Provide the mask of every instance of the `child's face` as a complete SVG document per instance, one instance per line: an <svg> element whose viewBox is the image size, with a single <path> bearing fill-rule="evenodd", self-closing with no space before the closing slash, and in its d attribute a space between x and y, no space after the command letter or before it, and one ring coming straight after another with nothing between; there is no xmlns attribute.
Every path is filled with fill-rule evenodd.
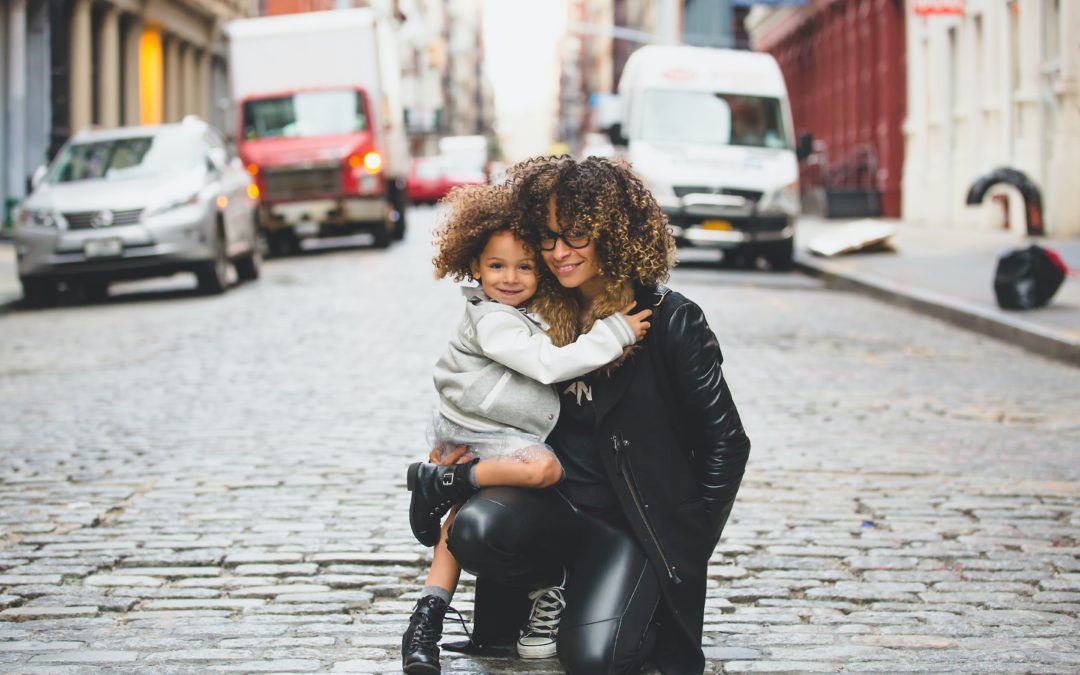
<svg viewBox="0 0 1080 675"><path fill-rule="evenodd" d="M491 298L501 303L518 308L532 298L537 289L538 282L535 257L534 253L508 231L502 231L491 235L479 258L472 263L472 276L479 281L484 292Z"/></svg>

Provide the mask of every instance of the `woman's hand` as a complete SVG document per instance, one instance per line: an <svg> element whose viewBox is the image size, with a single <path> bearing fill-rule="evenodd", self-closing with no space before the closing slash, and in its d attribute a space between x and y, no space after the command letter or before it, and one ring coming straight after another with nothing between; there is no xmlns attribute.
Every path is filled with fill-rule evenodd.
<svg viewBox="0 0 1080 675"><path fill-rule="evenodd" d="M629 324L631 329L635 336L637 341L641 341L644 337L649 329L650 325L648 319L653 313L651 309L646 309L634 314L630 314L636 303L632 303L620 311Z"/></svg>
<svg viewBox="0 0 1080 675"><path fill-rule="evenodd" d="M446 466L465 463L472 460L474 456L470 453L467 445L456 445L449 453L443 454L444 446L437 446L432 449L429 455L429 462L439 465Z"/></svg>

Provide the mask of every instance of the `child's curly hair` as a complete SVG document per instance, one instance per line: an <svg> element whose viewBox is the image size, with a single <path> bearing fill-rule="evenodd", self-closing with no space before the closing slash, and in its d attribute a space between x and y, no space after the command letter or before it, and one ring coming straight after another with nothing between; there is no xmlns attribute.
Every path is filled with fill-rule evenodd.
<svg viewBox="0 0 1080 675"><path fill-rule="evenodd" d="M600 272L612 284L620 284L628 280L650 285L665 281L674 261L675 245L667 220L652 195L627 165L594 156L578 162L566 155L530 159L511 167L508 172L509 182L516 194L515 220L527 242L538 249L539 237L546 232L550 199L554 196L557 220L561 230L587 234L596 242Z"/></svg>
<svg viewBox="0 0 1080 675"><path fill-rule="evenodd" d="M522 229L515 227L511 189L505 184L493 185L472 185L456 187L440 202L448 207L434 233L434 242L439 253L432 259L436 278L450 277L458 282L472 278L471 264L478 259L491 236L497 232L509 230L524 241Z"/></svg>

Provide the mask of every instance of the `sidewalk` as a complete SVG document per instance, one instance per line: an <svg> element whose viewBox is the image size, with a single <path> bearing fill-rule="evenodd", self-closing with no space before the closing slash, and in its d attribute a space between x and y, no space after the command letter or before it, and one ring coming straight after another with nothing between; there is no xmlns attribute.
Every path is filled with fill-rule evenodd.
<svg viewBox="0 0 1080 675"><path fill-rule="evenodd" d="M860 253L826 258L812 255L806 245L816 236L851 222L804 217L799 222L796 243L796 266L803 271L823 278L837 286L850 288L1016 345L1052 358L1080 365L1080 278L1067 278L1049 305L1041 310L1007 311L998 308L993 292L993 276L999 255L1004 251L1027 246L1027 240L1008 233L964 230L944 230L911 225L895 220L882 221L895 225L897 232L893 240L895 252ZM1043 241L1046 247L1056 250L1071 268L1080 270L1080 238Z"/></svg>

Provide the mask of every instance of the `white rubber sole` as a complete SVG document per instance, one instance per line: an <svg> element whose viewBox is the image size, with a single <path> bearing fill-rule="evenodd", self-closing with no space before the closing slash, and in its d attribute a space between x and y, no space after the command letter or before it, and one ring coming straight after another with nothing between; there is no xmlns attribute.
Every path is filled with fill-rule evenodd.
<svg viewBox="0 0 1080 675"><path fill-rule="evenodd" d="M543 645L524 645L519 642L516 646L519 657L525 659L542 659L555 657L557 653L556 643L552 643Z"/></svg>

